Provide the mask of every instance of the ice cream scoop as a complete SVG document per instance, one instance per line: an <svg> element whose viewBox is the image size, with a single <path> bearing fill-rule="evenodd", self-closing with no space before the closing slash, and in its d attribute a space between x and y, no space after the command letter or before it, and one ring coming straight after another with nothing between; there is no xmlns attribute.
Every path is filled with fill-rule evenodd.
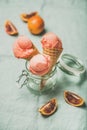
<svg viewBox="0 0 87 130"><path fill-rule="evenodd" d="M19 36L17 40L15 42L13 46L13 52L15 56L15 57L20 58L29 59L34 55L39 53L37 49L29 38L23 35L24 36Z"/></svg>
<svg viewBox="0 0 87 130"><path fill-rule="evenodd" d="M47 33L43 36L41 40L42 46L43 48L54 49L61 49L62 47L62 43L59 37L54 33L52 32L48 32L50 33Z"/></svg>
<svg viewBox="0 0 87 130"><path fill-rule="evenodd" d="M38 54L36 55L31 58L29 67L28 67L31 72L36 75L42 76L48 73L49 72L51 63L50 56L46 55Z"/></svg>

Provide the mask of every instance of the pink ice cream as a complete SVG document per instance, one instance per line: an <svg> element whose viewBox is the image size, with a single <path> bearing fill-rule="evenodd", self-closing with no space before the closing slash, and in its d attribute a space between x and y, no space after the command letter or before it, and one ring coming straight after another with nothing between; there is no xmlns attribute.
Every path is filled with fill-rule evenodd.
<svg viewBox="0 0 87 130"><path fill-rule="evenodd" d="M47 33L43 36L41 40L42 46L44 48L53 49L57 48L55 49L61 49L62 47L62 43L58 36L52 32L48 32L50 33Z"/></svg>
<svg viewBox="0 0 87 130"><path fill-rule="evenodd" d="M29 69L33 74L37 75L42 76L48 73L50 69L51 59L50 61L50 56L46 55L39 54L35 55L32 59L31 57L29 68Z"/></svg>
<svg viewBox="0 0 87 130"><path fill-rule="evenodd" d="M31 53L32 55L33 49L33 45L30 39L29 39L25 36L19 36L17 40L16 41L13 46L13 50L15 57L20 58L26 58L30 57Z"/></svg>

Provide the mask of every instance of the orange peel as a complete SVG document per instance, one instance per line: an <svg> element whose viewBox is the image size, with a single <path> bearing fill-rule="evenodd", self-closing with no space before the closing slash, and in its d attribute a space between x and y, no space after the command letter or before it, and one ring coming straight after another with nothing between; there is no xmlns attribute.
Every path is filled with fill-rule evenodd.
<svg viewBox="0 0 87 130"><path fill-rule="evenodd" d="M33 12L28 14L25 13L21 14L20 17L24 22L28 22L29 18L30 18L38 14L37 12Z"/></svg>
<svg viewBox="0 0 87 130"><path fill-rule="evenodd" d="M84 99L78 95L72 92L68 91L64 91L64 98L67 103L73 106L78 106L76 107L81 106L84 104Z"/></svg>
<svg viewBox="0 0 87 130"><path fill-rule="evenodd" d="M57 105L58 107L57 103L57 99L55 98L53 98L44 105L40 108L39 107L39 111L42 115L46 116L50 116L51 115L57 110Z"/></svg>
<svg viewBox="0 0 87 130"><path fill-rule="evenodd" d="M18 31L14 24L9 20L8 19L5 23L5 30L7 34L12 35L17 35L18 33Z"/></svg>

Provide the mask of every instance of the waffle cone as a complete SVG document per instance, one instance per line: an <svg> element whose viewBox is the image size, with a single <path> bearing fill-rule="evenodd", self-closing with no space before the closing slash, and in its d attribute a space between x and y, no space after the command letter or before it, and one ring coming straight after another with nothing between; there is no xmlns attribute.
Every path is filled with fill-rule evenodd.
<svg viewBox="0 0 87 130"><path fill-rule="evenodd" d="M43 48L43 53L50 56L51 60L51 70L52 68L56 63L60 56L63 50L63 48L58 50L59 49L54 48L56 49L53 49Z"/></svg>
<svg viewBox="0 0 87 130"><path fill-rule="evenodd" d="M34 44L33 45L33 49L34 49L30 56L27 58L26 59L26 60L30 60L33 56L39 54L40 53L37 48L36 48Z"/></svg>

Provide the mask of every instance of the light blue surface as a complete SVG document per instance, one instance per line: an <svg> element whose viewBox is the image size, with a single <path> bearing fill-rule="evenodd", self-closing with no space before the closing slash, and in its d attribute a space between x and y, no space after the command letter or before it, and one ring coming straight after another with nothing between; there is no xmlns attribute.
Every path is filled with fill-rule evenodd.
<svg viewBox="0 0 87 130"><path fill-rule="evenodd" d="M39 0L36 1L32 0L20 0L22 1L17 0L11 1L13 0L0 0L0 130L43 130L47 129L48 130L87 130L87 74L83 77L77 77L68 75L58 69L57 74L58 72L58 79L56 88L53 92L43 95L36 95L30 92L26 87L19 89L17 87L16 81L21 72L25 67L25 60L19 60L15 58L13 54L12 49L13 44L17 37L7 35L4 29L4 22L8 19L12 21L19 30L19 35L25 35L29 37L34 43L40 51L42 51L41 46L40 39L41 41L41 36L34 36L28 31L26 23L23 23L20 17L20 13L27 13L33 11L38 11L45 21L45 27L47 32L51 31L57 34L62 40L63 44L63 49L64 47L63 53L69 53L77 57L82 60L84 64L87 72L87 1L85 0L81 1L81 0ZM80 108L71 106L64 101L63 94L64 90L69 90L74 92L78 94L84 98L86 105ZM47 118L45 118L38 112L38 108L42 106L46 102L55 96L58 100L58 109L55 114Z"/></svg>

